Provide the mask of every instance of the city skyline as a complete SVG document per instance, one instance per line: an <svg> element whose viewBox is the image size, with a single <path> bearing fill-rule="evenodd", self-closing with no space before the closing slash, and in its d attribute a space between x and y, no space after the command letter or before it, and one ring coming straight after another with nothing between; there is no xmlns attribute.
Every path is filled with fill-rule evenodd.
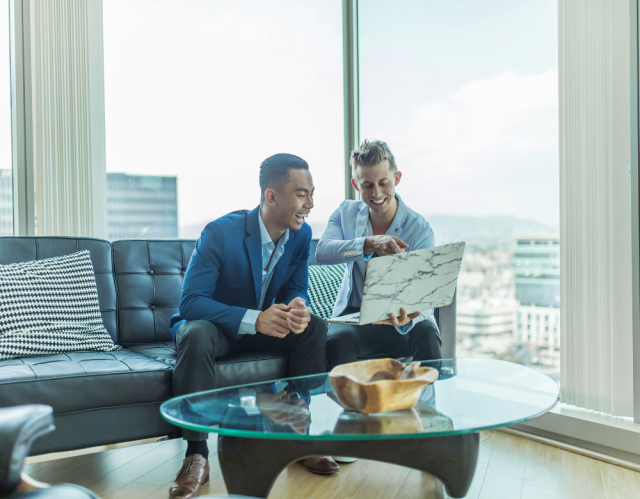
<svg viewBox="0 0 640 499"><path fill-rule="evenodd" d="M137 238L152 239L174 239L178 237L178 212L177 181L176 177L166 176L132 175L111 172L107 174L107 211L108 239L112 240Z"/></svg>
<svg viewBox="0 0 640 499"><path fill-rule="evenodd" d="M424 215L434 231L436 236L436 244L443 244L465 240L468 245L489 246L498 244L507 245L517 237L524 234L535 235L557 233L559 227L546 224L538 220L529 220L503 216L480 216L439 213ZM11 198L7 196L6 190L11 188L11 171L7 169L0 169L0 175L4 180L3 187L0 191L4 194L4 212L0 212L2 218L11 221L12 217L8 211L12 209ZM204 219L200 223L190 226L178 225L177 230L178 236L169 236L176 237L197 239L205 225L214 220ZM314 233L313 237L319 238L321 234L317 227L323 228L326 221L310 221ZM108 177L115 178L119 175L127 175L126 173L109 172ZM161 178L163 177L151 175L142 177L152 177ZM133 175L128 176L132 178L137 177ZM255 208L251 206L246 209Z"/></svg>

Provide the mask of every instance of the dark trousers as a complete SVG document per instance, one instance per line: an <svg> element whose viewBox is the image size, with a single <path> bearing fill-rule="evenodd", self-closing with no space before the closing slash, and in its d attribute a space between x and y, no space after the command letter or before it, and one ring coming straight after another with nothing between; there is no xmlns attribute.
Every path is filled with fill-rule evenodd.
<svg viewBox="0 0 640 499"><path fill-rule="evenodd" d="M438 360L442 358L440 333L433 323L425 320L418 323L405 335L400 334L393 326L385 325L370 325L330 324L328 331L327 353L329 370L338 365L354 362L359 358L375 354L382 354L392 357L401 357L412 356L414 360ZM358 312L358 308L348 307L342 315Z"/></svg>
<svg viewBox="0 0 640 499"><path fill-rule="evenodd" d="M284 351L289 353L289 377L317 374L326 372L326 353L327 327L322 319L312 314L310 323L303 333L298 334L290 333L283 339L271 337L258 333L254 335L242 335L236 340L223 333L212 322L200 320L186 322L177 330L176 339L177 359L173 375L173 395L178 396L217 388L216 383L215 364L217 358L233 353L257 351ZM208 434L183 429L183 437L188 440L207 440Z"/></svg>

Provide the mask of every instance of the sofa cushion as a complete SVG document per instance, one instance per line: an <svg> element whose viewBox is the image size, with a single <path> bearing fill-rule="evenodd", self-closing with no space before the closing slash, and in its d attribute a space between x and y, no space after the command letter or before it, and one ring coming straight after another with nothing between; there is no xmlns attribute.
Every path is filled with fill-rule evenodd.
<svg viewBox="0 0 640 499"><path fill-rule="evenodd" d="M8 236L0 238L0 265L6 265L72 254L85 249L89 251L97 285L100 310L103 324L113 340L118 343L116 320L116 290L113 272L111 244L107 241L93 238Z"/></svg>
<svg viewBox="0 0 640 499"><path fill-rule="evenodd" d="M8 359L82 351L112 351L121 349L113 341L103 324L100 312L95 276L89 251L85 250L67 255L0 266L0 359Z"/></svg>
<svg viewBox="0 0 640 499"><path fill-rule="evenodd" d="M169 328L171 316L178 312L182 282L195 245L195 241L185 241L121 240L113 242L115 269L119 298L119 318L120 344L126 347L156 342L172 341Z"/></svg>
<svg viewBox="0 0 640 499"><path fill-rule="evenodd" d="M128 350L144 355L173 367L176 362L176 347L174 342L154 342L156 343L151 343L136 345L132 345L128 347Z"/></svg>
<svg viewBox="0 0 640 499"><path fill-rule="evenodd" d="M346 264L339 264L335 265L309 265L309 286L308 290L310 299L310 307L312 312L325 320L331 318L332 313L337 297L340 285L342 281L346 268Z"/></svg>
<svg viewBox="0 0 640 499"><path fill-rule="evenodd" d="M218 388L235 385L264 381L286 377L288 372L288 354L284 352L243 352L231 354L218 358L214 368L216 375L216 384ZM173 367L176 361L176 350L174 342L160 342L154 343L130 346L128 350L144 355Z"/></svg>
<svg viewBox="0 0 640 499"><path fill-rule="evenodd" d="M159 402L171 397L171 380L172 370L169 365L135 352L122 350L114 352L83 352L5 360L0 361L0 406L8 406L35 403L44 404L52 406L55 414L103 408Z"/></svg>
<svg viewBox="0 0 640 499"><path fill-rule="evenodd" d="M216 377L216 387L220 388L244 384L261 382L288 377L288 363L289 355L285 352L243 352L228 355L217 359L218 362L215 367Z"/></svg>

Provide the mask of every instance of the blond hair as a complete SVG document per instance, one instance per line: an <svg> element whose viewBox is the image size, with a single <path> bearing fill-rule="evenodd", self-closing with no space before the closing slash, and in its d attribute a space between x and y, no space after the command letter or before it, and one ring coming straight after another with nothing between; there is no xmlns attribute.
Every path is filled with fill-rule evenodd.
<svg viewBox="0 0 640 499"><path fill-rule="evenodd" d="M360 147L352 151L350 155L350 163L352 170L352 175L357 166L367 167L368 166L375 166L385 160L388 160L392 171L397 172L398 170L394 155L391 152L389 147L384 141L378 140L369 141L366 139L361 143Z"/></svg>

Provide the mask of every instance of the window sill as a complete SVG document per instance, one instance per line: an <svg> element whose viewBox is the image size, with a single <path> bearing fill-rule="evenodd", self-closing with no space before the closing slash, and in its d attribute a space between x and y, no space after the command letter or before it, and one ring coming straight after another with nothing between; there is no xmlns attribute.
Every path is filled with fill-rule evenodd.
<svg viewBox="0 0 640 499"><path fill-rule="evenodd" d="M549 412L540 417L523 424L514 426L514 429L555 440L603 454L640 464L640 425L633 423L633 418L616 417L559 403Z"/></svg>

